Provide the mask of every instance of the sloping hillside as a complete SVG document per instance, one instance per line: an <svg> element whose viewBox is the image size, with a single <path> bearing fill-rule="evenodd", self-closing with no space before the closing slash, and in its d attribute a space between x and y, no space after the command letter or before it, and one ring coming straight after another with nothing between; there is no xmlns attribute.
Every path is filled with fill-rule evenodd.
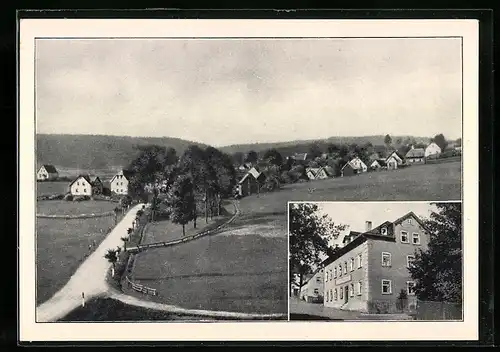
<svg viewBox="0 0 500 352"><path fill-rule="evenodd" d="M66 135L38 134L37 137L36 157L39 164L52 164L56 166L60 172L71 174L77 173L81 170L116 170L126 166L133 160L138 153L136 146L141 145L149 145L154 144L167 147L172 147L176 149L178 155L182 154L189 145L194 144L206 147L204 144L198 143L175 138L164 137L160 138L138 137L128 137L100 135Z"/></svg>
<svg viewBox="0 0 500 352"><path fill-rule="evenodd" d="M374 135L375 136L343 137L331 137L326 139L314 140L299 140L287 142L263 143L234 145L218 148L222 151L231 154L237 152L241 152L245 153L251 150L258 152L261 152L271 148L275 148L282 154L287 156L295 153L296 152L307 152L312 144L317 143L322 150L326 151L327 145L331 143L338 144L350 144L354 143L360 145L370 142L373 145L384 145L384 135ZM416 143L428 143L431 137L398 136L391 136L393 142L396 142L399 138L402 141L409 140L415 140Z"/></svg>

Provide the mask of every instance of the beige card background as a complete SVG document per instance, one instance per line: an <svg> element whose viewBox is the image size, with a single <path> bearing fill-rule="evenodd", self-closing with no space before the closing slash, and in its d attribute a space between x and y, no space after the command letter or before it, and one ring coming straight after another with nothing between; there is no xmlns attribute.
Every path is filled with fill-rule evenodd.
<svg viewBox="0 0 500 352"><path fill-rule="evenodd" d="M20 69L19 164L20 168L19 181L20 212L19 217L19 320L21 341L80 341L103 340L117 341L158 340L168 341L203 340L262 340L266 341L291 340L470 340L478 338L478 86L478 22L474 20L238 20L117 20L57 19L25 19L20 21L19 47L20 51ZM463 146L464 258L464 322L269 322L196 323L35 323L35 275L34 271L35 251L35 204L34 199L35 183L34 64L34 39L46 37L111 37L301 37L354 37L461 36L463 40Z"/></svg>

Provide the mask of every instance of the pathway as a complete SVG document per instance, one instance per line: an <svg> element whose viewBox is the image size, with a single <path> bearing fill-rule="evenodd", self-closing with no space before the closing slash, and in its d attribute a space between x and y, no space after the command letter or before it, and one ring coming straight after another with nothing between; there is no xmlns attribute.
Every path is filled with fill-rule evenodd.
<svg viewBox="0 0 500 352"><path fill-rule="evenodd" d="M104 257L108 249L117 247L122 245L121 237L126 236L127 230L135 219L137 211L141 209L144 204L138 204L130 210L101 243L97 249L86 259L73 275L65 286L60 290L50 299L39 306L36 310L36 318L37 322L44 322L55 321L65 316L74 309L81 305L82 295L83 291L87 300L103 294L108 290L108 285L106 281L106 277L110 264Z"/></svg>

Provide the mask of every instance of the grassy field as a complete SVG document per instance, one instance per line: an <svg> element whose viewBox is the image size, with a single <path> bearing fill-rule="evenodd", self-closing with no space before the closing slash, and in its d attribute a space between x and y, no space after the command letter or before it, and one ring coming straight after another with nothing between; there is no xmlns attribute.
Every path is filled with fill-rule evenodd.
<svg viewBox="0 0 500 352"><path fill-rule="evenodd" d="M114 203L106 201L91 201L93 200L77 202L60 200L54 200L50 201L37 201L37 214L54 215L64 215L95 214L99 214L112 211L118 205Z"/></svg>
<svg viewBox="0 0 500 352"><path fill-rule="evenodd" d="M286 213L278 208L275 213L254 209L255 200L244 198L239 203L242 214L225 229L219 233L177 246L166 248L151 249L137 256L133 277L135 281L158 290L158 297L139 296L142 298L175 305L190 309L220 310L250 313L287 313L287 256ZM232 206L228 205L226 209L230 210Z"/></svg>
<svg viewBox="0 0 500 352"><path fill-rule="evenodd" d="M45 195L62 194L64 194L68 192L68 190L69 182L50 182L46 181L48 182L36 182L37 196Z"/></svg>
<svg viewBox="0 0 500 352"><path fill-rule="evenodd" d="M169 220L163 220L149 224L144 234L142 244L147 244L161 242L166 242L178 239L183 237L182 226L173 223ZM207 224L204 218L198 219L196 228L193 227L192 222L185 227L185 236L190 236L202 231L214 228L228 220L232 215L226 215L213 218Z"/></svg>
<svg viewBox="0 0 500 352"><path fill-rule="evenodd" d="M97 245L105 238L106 232L114 226L114 216L86 219L52 219L36 218L36 241L37 251L36 255L37 283L37 304L42 303L51 297L58 290L62 288L86 257L94 248L90 250L88 246L95 240ZM102 208L89 208L89 204L65 202L69 206L66 210L70 209L76 214L90 212L102 211ZM44 203L59 203L56 201L37 202L44 212L55 209ZM102 202L93 202L101 207L112 203Z"/></svg>
<svg viewBox="0 0 500 352"><path fill-rule="evenodd" d="M256 206L273 209L278 205L286 209L286 202L291 201L401 201L434 201L461 200L461 162L450 162L448 163L421 165L413 165L407 168L391 171L375 171L353 176L286 185L281 190L271 193L264 193L260 195L261 199ZM310 192L313 187L314 191Z"/></svg>

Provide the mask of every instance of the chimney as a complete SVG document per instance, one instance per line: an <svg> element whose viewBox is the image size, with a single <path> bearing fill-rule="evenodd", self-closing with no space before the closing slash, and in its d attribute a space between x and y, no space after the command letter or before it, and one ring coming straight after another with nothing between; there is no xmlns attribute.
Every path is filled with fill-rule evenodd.
<svg viewBox="0 0 500 352"><path fill-rule="evenodd" d="M366 232L371 231L372 229L372 222L370 221L366 221Z"/></svg>

